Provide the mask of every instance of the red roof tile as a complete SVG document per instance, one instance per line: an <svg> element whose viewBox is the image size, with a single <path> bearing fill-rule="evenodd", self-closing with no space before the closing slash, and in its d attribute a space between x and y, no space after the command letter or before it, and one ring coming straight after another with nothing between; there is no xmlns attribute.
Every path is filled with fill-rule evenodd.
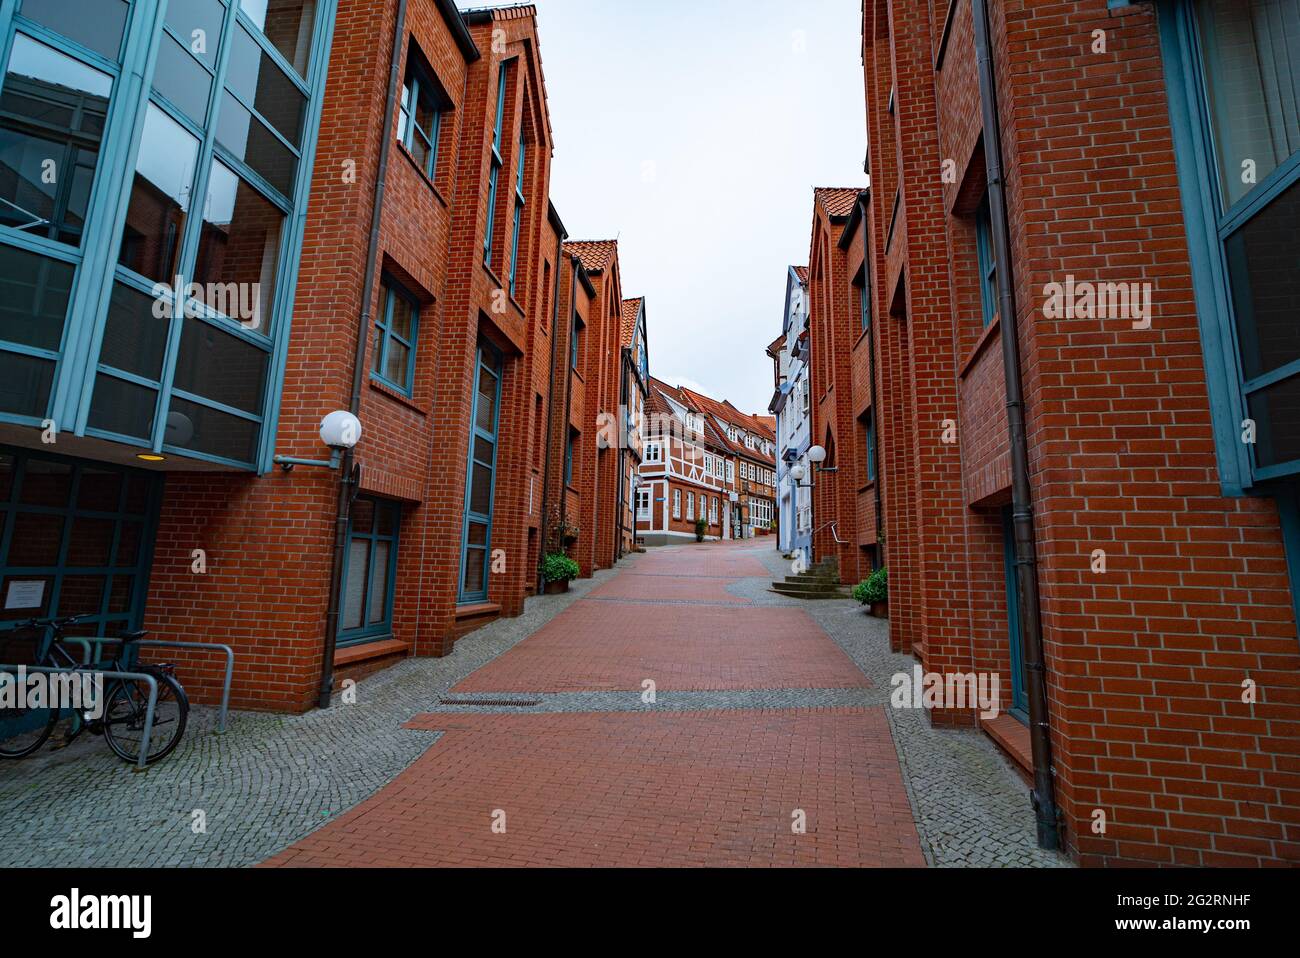
<svg viewBox="0 0 1300 958"><path fill-rule="evenodd" d="M621 306L621 345L625 347L631 346L635 333L638 319L644 298L623 299Z"/></svg>
<svg viewBox="0 0 1300 958"><path fill-rule="evenodd" d="M564 247L565 251L579 257L585 270L590 273L604 272L617 257L617 239L607 241L581 241L565 242Z"/></svg>
<svg viewBox="0 0 1300 958"><path fill-rule="evenodd" d="M849 216L862 189L843 187L841 188L818 188L814 190L815 202L823 208L828 216L835 217Z"/></svg>

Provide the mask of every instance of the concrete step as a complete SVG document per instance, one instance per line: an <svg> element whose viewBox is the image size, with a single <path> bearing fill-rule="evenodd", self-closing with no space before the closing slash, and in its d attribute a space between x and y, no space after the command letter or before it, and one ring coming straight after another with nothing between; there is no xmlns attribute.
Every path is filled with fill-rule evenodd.
<svg viewBox="0 0 1300 958"><path fill-rule="evenodd" d="M787 575L784 581L788 583L805 583L838 585L838 579L834 575L806 572L797 574Z"/></svg>
<svg viewBox="0 0 1300 958"><path fill-rule="evenodd" d="M848 598L850 592L834 584L808 583L773 582L771 591L788 597L806 600L836 600Z"/></svg>

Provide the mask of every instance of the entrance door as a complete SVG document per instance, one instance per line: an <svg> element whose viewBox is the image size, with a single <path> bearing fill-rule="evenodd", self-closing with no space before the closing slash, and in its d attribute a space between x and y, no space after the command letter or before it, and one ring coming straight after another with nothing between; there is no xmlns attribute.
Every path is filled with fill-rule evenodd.
<svg viewBox="0 0 1300 958"><path fill-rule="evenodd" d="M1010 668L1012 679L1012 705L1011 714L1024 722L1028 721L1027 700L1027 682L1021 638L1021 621L1015 561L1015 543L1012 510L1009 506L1002 509L1004 533L1004 552L1010 657Z"/></svg>
<svg viewBox="0 0 1300 958"><path fill-rule="evenodd" d="M16 621L37 617L87 615L88 620L68 632L73 635L109 635L140 626L143 615L161 488L161 478L143 471L0 446L0 631Z"/></svg>
<svg viewBox="0 0 1300 958"><path fill-rule="evenodd" d="M468 454L468 473L462 547L462 563L458 602L465 604L487 601L491 535L494 501L494 482L496 465L501 387L501 354L490 343L480 340L476 355L473 406Z"/></svg>

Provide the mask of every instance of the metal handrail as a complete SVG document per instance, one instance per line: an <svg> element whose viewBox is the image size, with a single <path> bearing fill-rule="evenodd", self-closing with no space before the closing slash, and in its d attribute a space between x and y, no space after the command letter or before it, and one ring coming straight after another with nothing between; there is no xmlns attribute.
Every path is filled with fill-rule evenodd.
<svg viewBox="0 0 1300 958"><path fill-rule="evenodd" d="M145 673L94 670L94 674L107 678L136 681L140 679L149 685L149 693L143 735L135 771L145 771L147 767L146 757L151 736L158 694L157 680L152 676ZM0 671L17 671L51 674L80 674L89 670L41 666L0 664Z"/></svg>
<svg viewBox="0 0 1300 958"><path fill-rule="evenodd" d="M217 731L218 735L226 732L226 726L235 657L234 651L228 644L185 642L154 639L141 639L131 642L135 646L222 650L226 656L226 667ZM94 638L80 637L65 637L59 640L65 643L74 643L84 646L83 665L88 666L91 662L91 646L97 647L110 643L121 645L125 641L119 638L98 637Z"/></svg>
<svg viewBox="0 0 1300 958"><path fill-rule="evenodd" d="M850 545L848 541L840 539L837 528L838 520L834 520L823 525L813 530L809 535L814 535L824 529L830 527L834 540L837 545Z"/></svg>

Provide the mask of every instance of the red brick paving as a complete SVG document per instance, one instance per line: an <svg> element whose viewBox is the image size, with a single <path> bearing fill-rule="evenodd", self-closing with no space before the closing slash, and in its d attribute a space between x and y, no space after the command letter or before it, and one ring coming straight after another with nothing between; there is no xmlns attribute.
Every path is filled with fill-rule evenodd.
<svg viewBox="0 0 1300 958"><path fill-rule="evenodd" d="M640 691L644 680L652 679L660 691L691 691L790 688L794 689L870 687L866 678L806 612L799 608L682 606L612 602L578 601L532 636L453 687L456 692L491 692Z"/></svg>
<svg viewBox="0 0 1300 958"><path fill-rule="evenodd" d="M593 589L587 595L593 598L610 598L658 601L705 601L725 605L751 605L750 600L727 592L727 585L741 581L737 578L706 578L659 574L638 574L624 573Z"/></svg>
<svg viewBox="0 0 1300 958"><path fill-rule="evenodd" d="M271 866L833 866L923 866L924 862L886 717L880 708L837 708L808 710L524 715L432 715L417 717L412 727L448 730L435 746L376 796L269 861ZM506 834L493 834L491 817L496 809L505 811ZM807 834L792 833L792 812L806 812Z"/></svg>

